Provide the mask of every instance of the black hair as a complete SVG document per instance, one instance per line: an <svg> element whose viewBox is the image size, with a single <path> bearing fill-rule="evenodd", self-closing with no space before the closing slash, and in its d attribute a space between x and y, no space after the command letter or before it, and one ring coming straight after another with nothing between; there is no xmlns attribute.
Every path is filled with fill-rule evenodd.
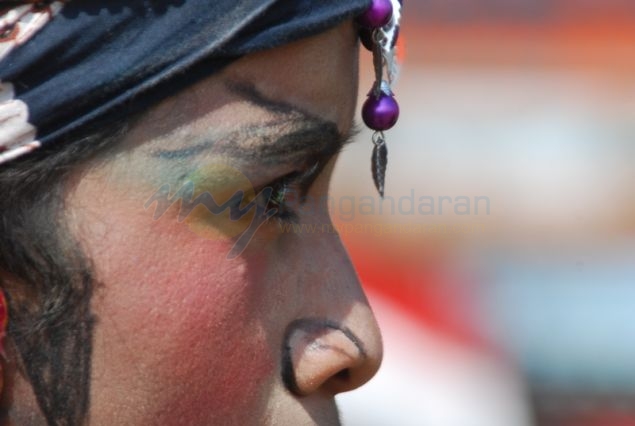
<svg viewBox="0 0 635 426"><path fill-rule="evenodd" d="M91 311L90 302L96 283L90 261L84 254L79 242L72 237L64 219L65 195L71 184L70 177L89 161L94 160L121 139L127 128L126 124L114 125L108 123L68 136L51 148L43 147L22 157L0 166L0 286L7 298L9 307L8 342L13 347L19 372L27 378L32 387L39 407L49 425L80 425L85 423L89 405L92 343L93 331L96 319ZM0 421L7 413L0 413Z"/></svg>

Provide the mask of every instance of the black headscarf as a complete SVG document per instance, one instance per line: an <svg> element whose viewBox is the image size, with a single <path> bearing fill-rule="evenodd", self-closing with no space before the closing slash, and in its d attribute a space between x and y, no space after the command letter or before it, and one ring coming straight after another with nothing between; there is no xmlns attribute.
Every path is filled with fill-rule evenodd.
<svg viewBox="0 0 635 426"><path fill-rule="evenodd" d="M245 54L282 45L326 30L361 13L369 6L370 0L112 0L106 1L74 0L66 2L52 2L62 6L57 15L26 42L13 48L0 63L0 84L13 86L0 99L9 97L24 103L28 109L28 123L35 128L34 140L37 146L58 143L68 134L96 120L132 114L219 70ZM5 136L3 143L0 137L0 154L15 148Z"/></svg>

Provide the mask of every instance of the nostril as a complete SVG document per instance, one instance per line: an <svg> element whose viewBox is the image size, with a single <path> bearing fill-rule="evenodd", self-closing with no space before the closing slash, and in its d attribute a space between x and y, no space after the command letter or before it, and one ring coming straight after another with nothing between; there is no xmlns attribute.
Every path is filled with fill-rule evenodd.
<svg viewBox="0 0 635 426"><path fill-rule="evenodd" d="M351 374L350 369L343 369L333 377L341 381L346 381L350 380L351 376Z"/></svg>
<svg viewBox="0 0 635 426"><path fill-rule="evenodd" d="M363 372L367 357L361 341L349 330L332 322L321 320L304 319L293 322L288 328L282 355L282 377L287 389L299 396L307 395L320 389L333 393L353 389L366 381L356 384L364 376Z"/></svg>

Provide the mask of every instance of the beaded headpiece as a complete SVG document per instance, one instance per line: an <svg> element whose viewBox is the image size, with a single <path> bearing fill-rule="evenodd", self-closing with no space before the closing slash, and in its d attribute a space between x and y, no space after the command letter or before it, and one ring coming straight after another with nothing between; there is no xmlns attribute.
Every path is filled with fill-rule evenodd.
<svg viewBox="0 0 635 426"><path fill-rule="evenodd" d="M370 7L356 20L361 27L360 36L363 45L372 52L375 75L375 81L362 108L362 118L367 127L375 131L372 137L372 141L374 145L371 163L371 169L374 182L380 196L384 195L387 160L387 150L384 132L395 125L399 116L399 106L394 97L391 87L396 77L397 71L395 56L395 48L399 33L399 23L401 16L402 0L372 0Z"/></svg>

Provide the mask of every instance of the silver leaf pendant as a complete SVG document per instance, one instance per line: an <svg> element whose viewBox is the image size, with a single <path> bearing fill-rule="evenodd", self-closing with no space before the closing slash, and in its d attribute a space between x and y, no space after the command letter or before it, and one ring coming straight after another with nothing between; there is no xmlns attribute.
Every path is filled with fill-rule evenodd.
<svg viewBox="0 0 635 426"><path fill-rule="evenodd" d="M376 133L373 138L374 147L371 162L371 169L374 183L381 197L384 198L385 179L387 164L387 149L383 135L380 133Z"/></svg>

